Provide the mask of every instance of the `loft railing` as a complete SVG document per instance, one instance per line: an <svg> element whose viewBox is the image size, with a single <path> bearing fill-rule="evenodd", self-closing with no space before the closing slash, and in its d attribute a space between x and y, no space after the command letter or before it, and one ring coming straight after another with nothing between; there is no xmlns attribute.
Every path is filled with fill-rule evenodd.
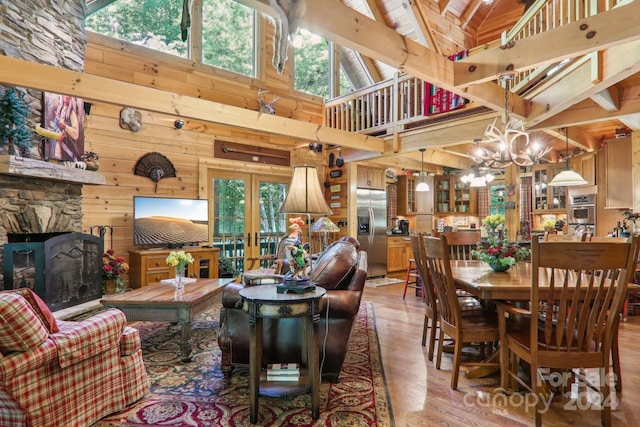
<svg viewBox="0 0 640 427"><path fill-rule="evenodd" d="M431 113L425 110L425 81L406 75L396 75L394 78L331 100L325 103L325 126L351 132L365 132L371 134L383 134L398 128L406 124L426 118ZM503 33L501 41L491 45L502 45L536 35L609 10L627 3L633 0L537 0L510 31ZM519 73L515 78L509 82L512 91L521 94L550 75L553 68L557 72L569 62L561 64L553 64ZM470 49L468 56L472 57L475 49ZM476 50L486 50L486 44Z"/></svg>
<svg viewBox="0 0 640 427"><path fill-rule="evenodd" d="M423 117L423 108L425 96L425 86L422 80L406 75L396 75L394 78L355 92L335 98L325 103L325 126L352 132L361 132L366 131L374 133L378 130L382 132L392 125L399 125Z"/></svg>
<svg viewBox="0 0 640 427"><path fill-rule="evenodd" d="M615 7L628 3L630 0L536 0L511 30L503 33L501 43L503 45L533 36L574 22L584 18L608 11ZM548 74L551 69L558 66L558 64L550 64L550 65L522 72L517 75L511 82L511 87L514 92L520 93L534 85ZM470 56L474 53L470 51Z"/></svg>

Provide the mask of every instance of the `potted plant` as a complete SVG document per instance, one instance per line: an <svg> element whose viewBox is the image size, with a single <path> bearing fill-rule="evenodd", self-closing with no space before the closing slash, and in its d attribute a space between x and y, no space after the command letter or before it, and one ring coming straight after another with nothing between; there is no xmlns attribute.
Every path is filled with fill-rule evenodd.
<svg viewBox="0 0 640 427"><path fill-rule="evenodd" d="M29 105L25 100L26 92L19 92L14 88L6 88L0 100L0 143L8 145L8 154L12 155L16 155L16 149L19 149L21 154L26 157L30 154L32 133L28 125L29 109Z"/></svg>

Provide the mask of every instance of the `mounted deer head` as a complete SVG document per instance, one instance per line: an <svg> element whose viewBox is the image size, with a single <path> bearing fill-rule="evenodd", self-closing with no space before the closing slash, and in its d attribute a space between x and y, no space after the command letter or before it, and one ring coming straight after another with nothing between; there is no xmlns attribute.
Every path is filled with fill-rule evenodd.
<svg viewBox="0 0 640 427"><path fill-rule="evenodd" d="M272 63L277 72L282 74L287 57L287 52L288 42L298 30L302 18L306 10L306 0L269 0L270 5L276 13L277 17L274 23L275 30L273 46L274 50Z"/></svg>
<svg viewBox="0 0 640 427"><path fill-rule="evenodd" d="M258 90L258 94L260 109L259 108L260 113L275 114L275 110L274 105L280 98L278 96L274 96L274 97L271 101L267 103L264 98L264 94L270 92L265 90Z"/></svg>

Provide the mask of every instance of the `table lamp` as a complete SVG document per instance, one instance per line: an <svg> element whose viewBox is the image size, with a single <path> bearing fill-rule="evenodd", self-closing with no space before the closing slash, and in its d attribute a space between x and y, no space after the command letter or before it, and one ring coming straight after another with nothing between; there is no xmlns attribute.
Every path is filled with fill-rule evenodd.
<svg viewBox="0 0 640 427"><path fill-rule="evenodd" d="M293 172L291 181L286 198L279 211L280 213L295 214L303 214L307 215L307 220L309 244L311 246L311 214L327 215L331 215L332 213L325 200L318 176L317 168L310 166L305 165L293 167ZM303 286L299 286L285 277L285 281L277 287L279 293L293 292L302 293L315 290L315 286L308 283L308 276L306 282ZM309 267L307 275L310 275L312 268L312 263L310 255L309 258Z"/></svg>
<svg viewBox="0 0 640 427"><path fill-rule="evenodd" d="M339 231L339 227L332 222L327 216L321 216L311 227L311 231L317 233L321 233L322 243L321 247L321 251L324 251L328 245L328 233L335 233Z"/></svg>

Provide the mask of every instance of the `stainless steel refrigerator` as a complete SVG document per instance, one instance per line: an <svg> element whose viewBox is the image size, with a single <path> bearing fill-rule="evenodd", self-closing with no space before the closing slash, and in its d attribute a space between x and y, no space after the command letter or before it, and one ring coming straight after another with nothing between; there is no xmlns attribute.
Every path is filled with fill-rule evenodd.
<svg viewBox="0 0 640 427"><path fill-rule="evenodd" d="M385 276L387 267L386 235L387 223L387 203L385 190L374 190L357 188L357 195L358 242L360 242L361 250L367 251L368 261L368 277Z"/></svg>

